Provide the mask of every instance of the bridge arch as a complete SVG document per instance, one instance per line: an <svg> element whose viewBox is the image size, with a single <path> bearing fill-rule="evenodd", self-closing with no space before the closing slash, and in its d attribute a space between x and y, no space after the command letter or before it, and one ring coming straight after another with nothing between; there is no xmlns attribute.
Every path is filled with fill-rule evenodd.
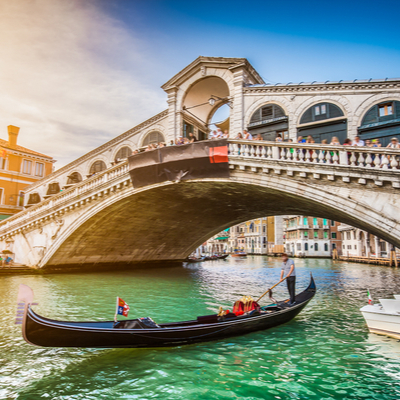
<svg viewBox="0 0 400 400"><path fill-rule="evenodd" d="M336 186L318 186L281 175L269 174L254 174L254 172L234 170L230 179L184 181L177 184L169 182L139 189L128 188L120 193L109 194L107 198L92 205L62 232L52 245L41 262L41 266L69 264L128 262L147 260L176 260L183 259L207 239L222 230L247 220L272 215L298 214L309 215L340 221L367 231L400 246L400 232L396 221L382 217L380 210L373 207L375 199L364 193L362 189L355 189L349 194L348 188ZM385 207L396 207L388 193ZM185 217L185 223L181 222L183 213Z"/></svg>
<svg viewBox="0 0 400 400"><path fill-rule="evenodd" d="M208 75L197 80L190 85L185 91L182 97L181 108L183 110L191 116L194 116L206 125L210 123L212 117L218 108L227 103L231 92L228 82L219 76L212 75ZM215 104L209 104L210 97L214 99Z"/></svg>

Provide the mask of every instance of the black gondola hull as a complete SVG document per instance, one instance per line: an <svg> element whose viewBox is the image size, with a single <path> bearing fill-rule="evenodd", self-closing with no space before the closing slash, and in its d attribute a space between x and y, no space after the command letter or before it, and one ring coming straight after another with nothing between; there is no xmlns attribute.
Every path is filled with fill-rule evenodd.
<svg viewBox="0 0 400 400"><path fill-rule="evenodd" d="M298 304L289 307L282 302L279 310L272 312L249 317L238 317L214 323L200 323L196 320L162 325L161 328L147 329L119 329L113 328L113 321L99 322L75 322L55 321L40 316L33 312L30 306L26 308L23 326L23 336L28 343L45 347L79 347L102 348L133 348L156 347L168 347L215 340L241 335L274 327L288 322L298 315L315 294L315 285L312 279L310 286L296 297Z"/></svg>

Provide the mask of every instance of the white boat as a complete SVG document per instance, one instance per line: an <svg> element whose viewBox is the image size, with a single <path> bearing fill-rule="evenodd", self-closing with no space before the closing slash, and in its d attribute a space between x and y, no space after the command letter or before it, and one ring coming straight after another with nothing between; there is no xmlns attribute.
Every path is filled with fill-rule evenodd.
<svg viewBox="0 0 400 400"><path fill-rule="evenodd" d="M400 340L400 295L394 295L394 299L379 299L380 304L367 305L361 308L360 310L366 322L370 332L395 338Z"/></svg>

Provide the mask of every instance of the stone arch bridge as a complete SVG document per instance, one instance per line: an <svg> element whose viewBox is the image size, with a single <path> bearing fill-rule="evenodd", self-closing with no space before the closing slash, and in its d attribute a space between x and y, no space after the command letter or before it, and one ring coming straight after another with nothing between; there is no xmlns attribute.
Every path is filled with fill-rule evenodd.
<svg viewBox="0 0 400 400"><path fill-rule="evenodd" d="M229 157L230 179L201 179L162 183L135 189L131 183L127 162L120 163L0 223L0 248L12 251L18 263L39 267L72 266L114 263L138 263L151 261L182 260L207 239L221 230L246 220L262 216L292 214L319 216L343 222L368 231L400 248L400 150L373 148L229 140Z"/></svg>

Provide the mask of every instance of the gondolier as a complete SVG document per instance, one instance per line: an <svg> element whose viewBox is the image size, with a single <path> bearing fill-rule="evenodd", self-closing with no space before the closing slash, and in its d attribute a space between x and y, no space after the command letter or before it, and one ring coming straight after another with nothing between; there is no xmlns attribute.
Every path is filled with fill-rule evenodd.
<svg viewBox="0 0 400 400"><path fill-rule="evenodd" d="M289 305L293 305L295 302L295 288L296 274L294 262L292 259L289 259L287 254L283 252L282 257L282 267L280 280L284 279L284 277L286 277L288 292L289 292L290 300Z"/></svg>

